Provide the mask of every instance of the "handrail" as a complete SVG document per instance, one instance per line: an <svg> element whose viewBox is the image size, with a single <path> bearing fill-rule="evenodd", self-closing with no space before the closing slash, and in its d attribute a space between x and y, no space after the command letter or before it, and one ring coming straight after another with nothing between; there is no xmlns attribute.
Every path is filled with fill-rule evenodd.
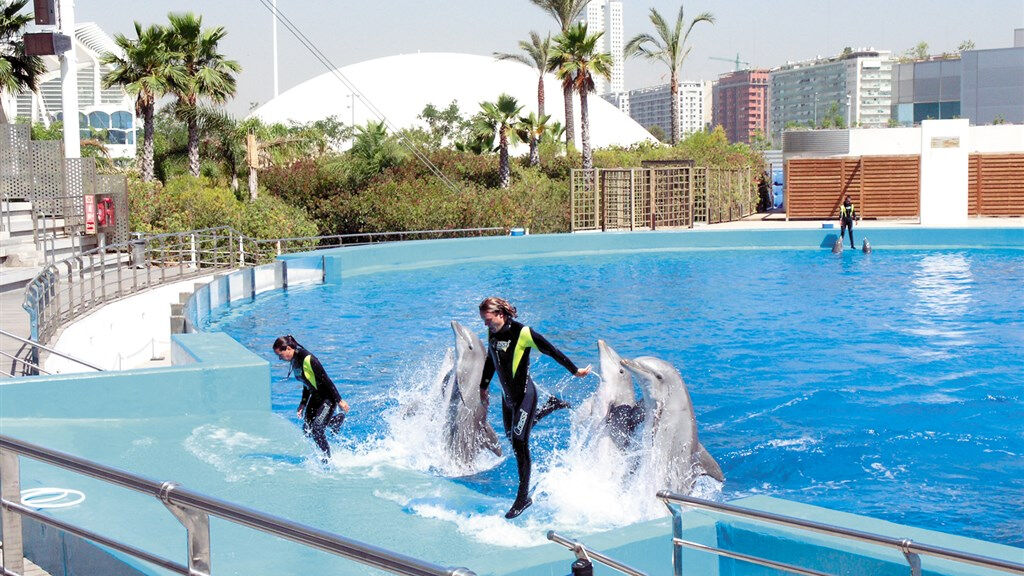
<svg viewBox="0 0 1024 576"><path fill-rule="evenodd" d="M96 371L103 371L103 369L88 362L67 354L34 341L17 336L4 330L0 329L0 336L5 336L41 349L50 353L61 357ZM27 362L19 358L14 358L23 362Z"/></svg>
<svg viewBox="0 0 1024 576"><path fill-rule="evenodd" d="M429 234L448 234L472 232L494 232L505 231L507 228L497 227L480 228L444 229L405 231L373 232L340 234L334 235L309 236L299 237L287 237L268 239L256 239L250 238L249 241L259 244L292 241L308 241L328 239L336 239L367 237L383 237L398 236L398 237Z"/></svg>
<svg viewBox="0 0 1024 576"><path fill-rule="evenodd" d="M916 573L920 573L918 554L923 554L939 558L1007 572L1014 574L1024 574L1024 565L996 558L988 557L915 542L909 539L899 539L807 520L720 503L674 493L664 490L658 492L657 497L663 501L675 517L676 511L671 504L719 512L754 520L759 520L784 526L803 529L818 533L882 546L902 552L907 558L913 569L916 559L917 567ZM676 545L689 544L681 539L678 522L674 522L676 534L674 540Z"/></svg>
<svg viewBox="0 0 1024 576"><path fill-rule="evenodd" d="M631 576L647 576L647 574L619 562L605 555L586 548L582 543L568 539L558 534L552 530L547 531L547 539L563 546L573 551L578 560L584 560L592 558L618 571Z"/></svg>
<svg viewBox="0 0 1024 576"><path fill-rule="evenodd" d="M194 561L205 561L208 568L210 552L209 548L208 519L205 526L206 531L205 546L197 546L193 540L195 529L181 518L199 513L207 514L269 534L396 574L411 576L475 576L475 573L465 568L448 568L344 537L186 489L173 482L159 482L68 454L52 450L4 435L0 435L0 451L7 451L157 498L188 526L190 552L196 552L201 558L190 558L190 567ZM17 503L3 499L3 508L17 514L22 512ZM169 561L161 567L173 569L178 567ZM35 519L49 523L49 517ZM11 472L4 469L6 477Z"/></svg>

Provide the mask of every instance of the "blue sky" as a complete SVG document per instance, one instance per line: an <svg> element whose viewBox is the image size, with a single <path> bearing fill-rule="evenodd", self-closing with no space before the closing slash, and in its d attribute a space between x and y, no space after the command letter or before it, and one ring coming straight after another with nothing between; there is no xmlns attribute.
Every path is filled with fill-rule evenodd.
<svg viewBox="0 0 1024 576"><path fill-rule="evenodd" d="M1024 0L978 0L971 3L949 0L863 0L856 2L793 0L685 1L686 20L706 10L716 17L715 25L699 24L689 39L693 49L683 68L685 80L711 80L732 69L732 64L708 57L740 58L758 67L770 68L791 61L836 54L845 47L887 49L899 54L924 40L932 53L954 50L963 40L972 40L978 48L1012 47L1014 28L1024 28ZM421 0L278 0L278 6L338 67L378 57L417 52L462 52L487 55L497 51L516 51L518 40L527 39L530 29L543 33L554 29L553 20L527 0L447 0L436 2ZM271 15L259 0L76 0L75 7L77 21L94 21L109 33L134 34L132 22L165 23L168 11L191 11L203 15L204 24L225 26L229 33L222 45L225 53L243 65L236 98L228 107L233 114L244 115L252 102L263 103L272 97L271 50ZM279 74L281 91L326 71L285 29L279 28ZM673 20L681 4L673 0L623 0L626 39L643 32L653 32L647 15L652 7ZM627 89L666 82L664 66L632 59L625 64Z"/></svg>

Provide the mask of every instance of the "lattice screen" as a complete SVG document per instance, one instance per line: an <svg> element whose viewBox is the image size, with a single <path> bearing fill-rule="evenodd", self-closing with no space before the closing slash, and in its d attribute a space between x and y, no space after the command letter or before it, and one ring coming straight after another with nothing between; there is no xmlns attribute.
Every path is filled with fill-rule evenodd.
<svg viewBox="0 0 1024 576"><path fill-rule="evenodd" d="M599 223L597 218L598 212L598 199L597 189L594 183L594 171L572 170L570 178L571 192L571 227L573 231L598 229Z"/></svg>
<svg viewBox="0 0 1024 576"><path fill-rule="evenodd" d="M116 224L112 234L108 232L107 244L124 243L130 241L129 215L127 199L127 184L124 176L114 175L98 175L96 182L96 193L113 197L115 202Z"/></svg>
<svg viewBox="0 0 1024 576"><path fill-rule="evenodd" d="M0 124L0 194L11 200L22 200L31 198L32 182L31 177L30 126L22 124Z"/></svg>

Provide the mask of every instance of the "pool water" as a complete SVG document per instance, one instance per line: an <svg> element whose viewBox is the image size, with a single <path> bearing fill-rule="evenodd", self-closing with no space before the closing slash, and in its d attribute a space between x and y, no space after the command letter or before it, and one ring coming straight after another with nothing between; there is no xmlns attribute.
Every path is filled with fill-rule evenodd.
<svg viewBox="0 0 1024 576"><path fill-rule="evenodd" d="M275 337L290 333L320 358L352 410L335 445L335 460L349 470L363 463L386 488L389 475L421 474L425 480L445 477L481 496L451 501L413 491L398 493L383 488L365 497L392 499L412 514L458 523L486 516L493 527L514 496L517 480L509 443L502 437L505 457L484 459L472 470L451 470L437 449L436 426L408 416L410 406L431 401L446 348L454 345L449 323L452 318L485 334L476 311L479 301L490 294L506 297L520 309L520 320L542 333L579 365L598 364L597 339L604 339L623 357L654 355L677 366L692 395L701 441L721 465L726 481L699 484L700 495L726 501L754 494L763 494L929 529L1024 547L1024 250L982 249L976 250L900 250L833 254L816 250L724 250L598 255L459 264L344 278L342 284L296 288L219 310L206 329L224 331L272 363L272 409L299 427L295 412L301 388L269 349ZM642 480L625 478L616 459L592 453L581 439L579 416L563 410L537 424L533 438L535 504L530 522L538 527L585 526L594 531L635 523L665 513ZM534 354L531 372L540 386L578 405L597 387L598 377L572 378L552 359ZM491 422L501 434L497 382L492 385ZM470 539L486 539L488 530L465 530ZM522 546L537 543L535 535L522 539ZM518 545L505 532L501 544Z"/></svg>

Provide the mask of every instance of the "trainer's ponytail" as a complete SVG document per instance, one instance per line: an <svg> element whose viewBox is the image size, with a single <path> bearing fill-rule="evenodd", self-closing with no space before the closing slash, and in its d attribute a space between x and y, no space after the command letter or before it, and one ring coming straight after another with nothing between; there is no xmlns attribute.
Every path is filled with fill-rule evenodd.
<svg viewBox="0 0 1024 576"><path fill-rule="evenodd" d="M272 347L274 351L290 348L297 350L302 347L301 346L292 335L285 335L276 339Z"/></svg>

